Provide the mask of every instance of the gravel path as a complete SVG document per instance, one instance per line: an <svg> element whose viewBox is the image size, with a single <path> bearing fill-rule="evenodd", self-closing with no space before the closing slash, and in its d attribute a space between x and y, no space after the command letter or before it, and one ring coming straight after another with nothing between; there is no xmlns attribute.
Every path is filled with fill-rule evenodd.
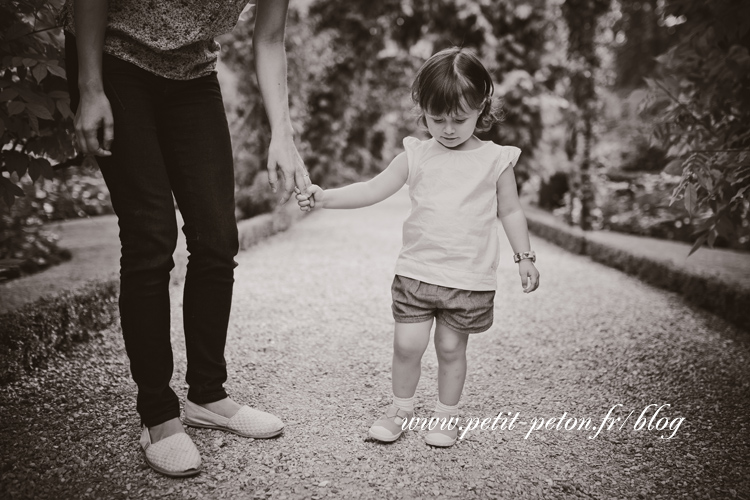
<svg viewBox="0 0 750 500"><path fill-rule="evenodd" d="M469 373L460 409L462 418L490 418L504 412L519 413L513 429L471 430L453 449L432 449L423 443L423 431L410 432L393 445L381 445L365 438L369 425L389 401L392 324L389 289L408 200L403 192L381 205L357 211L318 212L239 256L232 322L228 343L229 388L234 398L276 413L288 424L280 439L254 441L210 430L189 429L203 455L204 472L195 479L169 480L149 470L140 455L133 389L119 333L115 328L25 381L0 388L0 496L4 498L380 498L750 498L750 343L745 335L718 318L688 306L679 296L643 285L635 279L535 239L543 285L532 295L523 294L504 239L494 328L469 342ZM436 357L431 347L425 357L417 401L417 415L428 415L436 397ZM650 404L666 405L654 420L676 427L673 440L659 439L672 430L633 430L640 413ZM184 396L184 356L179 307L174 307L174 341L176 353L175 389ZM526 436L534 418L559 418L567 411L564 421ZM590 440L609 409L620 403L611 416L622 419ZM592 419L590 430L564 430L568 417ZM182 302L177 288L172 303Z"/></svg>

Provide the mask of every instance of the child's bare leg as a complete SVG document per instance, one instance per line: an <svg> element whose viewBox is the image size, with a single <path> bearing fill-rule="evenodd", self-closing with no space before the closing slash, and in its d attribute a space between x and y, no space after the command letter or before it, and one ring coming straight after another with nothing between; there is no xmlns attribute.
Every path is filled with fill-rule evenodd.
<svg viewBox="0 0 750 500"><path fill-rule="evenodd" d="M469 334L459 333L438 321L435 333L435 345L438 361L438 379L439 401L445 405L453 406L458 404L464 385L467 367L466 358L466 351Z"/></svg>
<svg viewBox="0 0 750 500"><path fill-rule="evenodd" d="M393 348L394 347L392 366L392 388L395 396L401 398L411 398L415 393L421 373L421 359L428 345L433 319L419 323L396 323L395 328Z"/></svg>
<svg viewBox="0 0 750 500"><path fill-rule="evenodd" d="M404 431L404 421L413 418L414 396L421 372L421 360L429 341L429 333L434 319L420 323L396 323L394 337L394 351L392 365L392 387L394 395L393 404L386 410L385 414L372 425L368 433L370 437L379 441L388 442L394 441L400 437Z"/></svg>
<svg viewBox="0 0 750 500"><path fill-rule="evenodd" d="M431 428L425 436L425 441L432 446L449 447L456 443L458 432L457 426L458 404L463 389L466 373L466 350L468 339L468 334L459 333L438 321L435 333L435 344L438 361L438 389L439 397L436 403L434 416L442 421L441 425Z"/></svg>

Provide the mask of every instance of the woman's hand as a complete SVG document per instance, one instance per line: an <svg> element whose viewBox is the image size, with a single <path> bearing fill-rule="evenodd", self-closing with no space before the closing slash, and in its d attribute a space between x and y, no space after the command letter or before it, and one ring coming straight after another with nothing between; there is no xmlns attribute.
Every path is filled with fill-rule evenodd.
<svg viewBox="0 0 750 500"><path fill-rule="evenodd" d="M103 91L82 92L74 123L76 139L80 150L84 155L111 156L110 147L114 137L114 126L112 112L109 101Z"/></svg>
<svg viewBox="0 0 750 500"><path fill-rule="evenodd" d="M287 202L296 186L300 191L304 191L311 183L303 161L295 146L291 132L279 132L272 134L271 142L269 146L268 161L267 166L269 183L274 193L278 191L278 178L277 169L279 169L283 178L283 191L279 201L282 205Z"/></svg>
<svg viewBox="0 0 750 500"><path fill-rule="evenodd" d="M519 273L521 277L522 286L524 290L524 293L530 293L536 290L539 286L540 274L530 259L524 259L519 262Z"/></svg>

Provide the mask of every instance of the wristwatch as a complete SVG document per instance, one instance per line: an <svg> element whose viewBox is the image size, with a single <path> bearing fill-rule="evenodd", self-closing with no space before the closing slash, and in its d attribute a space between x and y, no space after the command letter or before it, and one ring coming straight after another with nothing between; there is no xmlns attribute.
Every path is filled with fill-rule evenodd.
<svg viewBox="0 0 750 500"><path fill-rule="evenodd" d="M534 251L532 250L528 251L514 254L513 259L514 259L514 263L518 263L522 260L526 259L530 259L534 264L536 260L536 255Z"/></svg>

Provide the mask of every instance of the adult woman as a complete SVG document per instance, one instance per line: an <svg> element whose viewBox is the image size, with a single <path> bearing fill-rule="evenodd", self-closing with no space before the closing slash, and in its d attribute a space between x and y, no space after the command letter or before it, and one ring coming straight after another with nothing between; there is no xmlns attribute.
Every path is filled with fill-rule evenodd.
<svg viewBox="0 0 750 500"><path fill-rule="evenodd" d="M82 153L97 155L119 222L122 248L120 308L122 329L133 378L138 387L137 407L143 426L141 441L149 466L169 476L188 476L200 472L200 455L182 427L178 397L169 386L173 366L170 333L169 277L177 235L173 196L181 210L189 255L184 294L184 326L188 364L187 376L186 424L221 429L252 437L270 437L283 431L283 423L272 415L240 405L229 399L223 387L227 377L224 353L238 240L234 214L233 168L230 139L215 68L219 47L213 37L232 29L247 0L220 1L176 0L145 2L138 0L68 0L62 16L66 34L66 56L73 103L78 105L75 122L77 142ZM279 167L285 179L281 202L287 200L295 184L304 189L306 172L293 142L287 99L286 60L283 43L288 0L258 0L256 4L254 46L259 84L273 132L269 152L269 180L275 192Z"/></svg>

